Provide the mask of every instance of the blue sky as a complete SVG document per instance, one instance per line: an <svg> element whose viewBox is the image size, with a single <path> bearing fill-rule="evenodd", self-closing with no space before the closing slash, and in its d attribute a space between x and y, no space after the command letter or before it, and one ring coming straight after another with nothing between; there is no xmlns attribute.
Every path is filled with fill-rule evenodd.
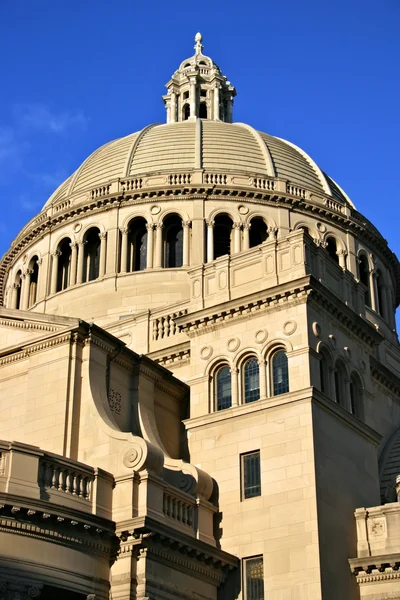
<svg viewBox="0 0 400 600"><path fill-rule="evenodd" d="M400 6L399 0L304 0L203 2L115 0L0 0L1 93L0 98L0 257L23 225L36 214L57 185L79 166L86 156L103 143L139 129L152 122L165 122L162 98L165 83L182 60L193 53L193 37L198 29L203 33L204 52L215 60L238 90L233 118L298 144L345 189L359 210L375 223L396 253L400 255L400 237L397 230L400 121L399 122Z"/></svg>

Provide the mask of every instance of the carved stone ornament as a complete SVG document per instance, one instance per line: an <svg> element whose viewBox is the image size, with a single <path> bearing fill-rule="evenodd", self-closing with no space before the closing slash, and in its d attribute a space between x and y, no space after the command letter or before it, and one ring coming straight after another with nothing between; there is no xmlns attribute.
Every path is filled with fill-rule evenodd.
<svg viewBox="0 0 400 600"><path fill-rule="evenodd" d="M239 347L241 342L239 338L235 337L236 338L231 338L227 343L227 348L229 352L235 352Z"/></svg>
<svg viewBox="0 0 400 600"><path fill-rule="evenodd" d="M154 205L150 207L150 213L154 215L159 214L159 213L161 210L160 206Z"/></svg>
<svg viewBox="0 0 400 600"><path fill-rule="evenodd" d="M78 224L75 224L74 228L74 232L77 233L82 229L82 224L80 223L76 223Z"/></svg>
<svg viewBox="0 0 400 600"><path fill-rule="evenodd" d="M283 326L283 333L288 336L292 335L296 330L297 329L297 325L296 321L292 320L288 320L290 321L285 322Z"/></svg>
<svg viewBox="0 0 400 600"><path fill-rule="evenodd" d="M146 470L159 474L160 473L164 463L164 455L161 449L143 439L136 436L135 440L125 452L122 457L122 461L125 467L131 470L138 471L146 469Z"/></svg>
<svg viewBox="0 0 400 600"><path fill-rule="evenodd" d="M371 537L379 537L384 535L386 531L386 526L384 517L379 519L370 519L368 522L368 527L369 533Z"/></svg>
<svg viewBox="0 0 400 600"><path fill-rule="evenodd" d="M213 352L213 348L210 346L203 346L200 351L200 355L203 360L207 360L208 359L212 356Z"/></svg>
<svg viewBox="0 0 400 600"><path fill-rule="evenodd" d="M330 345L335 349L337 345L337 341L335 336L333 334L329 334L329 337L328 335Z"/></svg>
<svg viewBox="0 0 400 600"><path fill-rule="evenodd" d="M255 332L255 340L257 344L261 344L265 342L267 340L268 336L268 331L265 329L261 329Z"/></svg>
<svg viewBox="0 0 400 600"><path fill-rule="evenodd" d="M321 327L318 322L313 322L312 326L312 330L315 337L319 338L321 334Z"/></svg>
<svg viewBox="0 0 400 600"><path fill-rule="evenodd" d="M243 215L247 214L249 212L249 208L248 207L243 205L239 205L238 208L238 212Z"/></svg>

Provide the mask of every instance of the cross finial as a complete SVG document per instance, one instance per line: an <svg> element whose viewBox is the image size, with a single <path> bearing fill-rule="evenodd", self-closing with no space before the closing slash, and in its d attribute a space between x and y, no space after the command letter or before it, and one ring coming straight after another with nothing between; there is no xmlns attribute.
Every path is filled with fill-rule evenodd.
<svg viewBox="0 0 400 600"><path fill-rule="evenodd" d="M202 36L200 32L198 32L195 37L195 41L196 43L194 47L196 55L198 55L202 53L202 51L203 47L201 43L202 41Z"/></svg>

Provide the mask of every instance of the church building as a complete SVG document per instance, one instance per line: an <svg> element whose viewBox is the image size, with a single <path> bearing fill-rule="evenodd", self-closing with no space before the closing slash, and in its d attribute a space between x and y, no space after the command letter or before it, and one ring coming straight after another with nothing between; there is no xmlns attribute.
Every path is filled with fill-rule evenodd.
<svg viewBox="0 0 400 600"><path fill-rule="evenodd" d="M400 349L396 333L395 310L400 302L400 264L380 232L360 213L343 189L298 146L233 120L236 90L214 61L203 53L202 35L196 34L194 54L182 62L165 86L166 121L101 146L51 195L40 212L18 234L0 262L0 599L10 600L400 600Z"/></svg>

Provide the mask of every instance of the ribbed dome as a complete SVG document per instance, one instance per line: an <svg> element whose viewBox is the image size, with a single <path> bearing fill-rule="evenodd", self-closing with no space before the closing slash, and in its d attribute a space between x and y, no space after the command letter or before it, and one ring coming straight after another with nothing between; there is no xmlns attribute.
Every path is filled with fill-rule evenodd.
<svg viewBox="0 0 400 600"><path fill-rule="evenodd" d="M308 155L299 148L289 142L257 131L250 126L238 123L234 124L209 120L197 120L150 126L141 131L105 144L88 157L72 176L63 183L52 195L44 207L59 202L66 197L110 182L119 178L142 176L161 173L188 172L201 169L218 173L234 173L252 176L279 178L320 194L332 196L341 203L353 205L347 196L332 179L325 175Z"/></svg>

